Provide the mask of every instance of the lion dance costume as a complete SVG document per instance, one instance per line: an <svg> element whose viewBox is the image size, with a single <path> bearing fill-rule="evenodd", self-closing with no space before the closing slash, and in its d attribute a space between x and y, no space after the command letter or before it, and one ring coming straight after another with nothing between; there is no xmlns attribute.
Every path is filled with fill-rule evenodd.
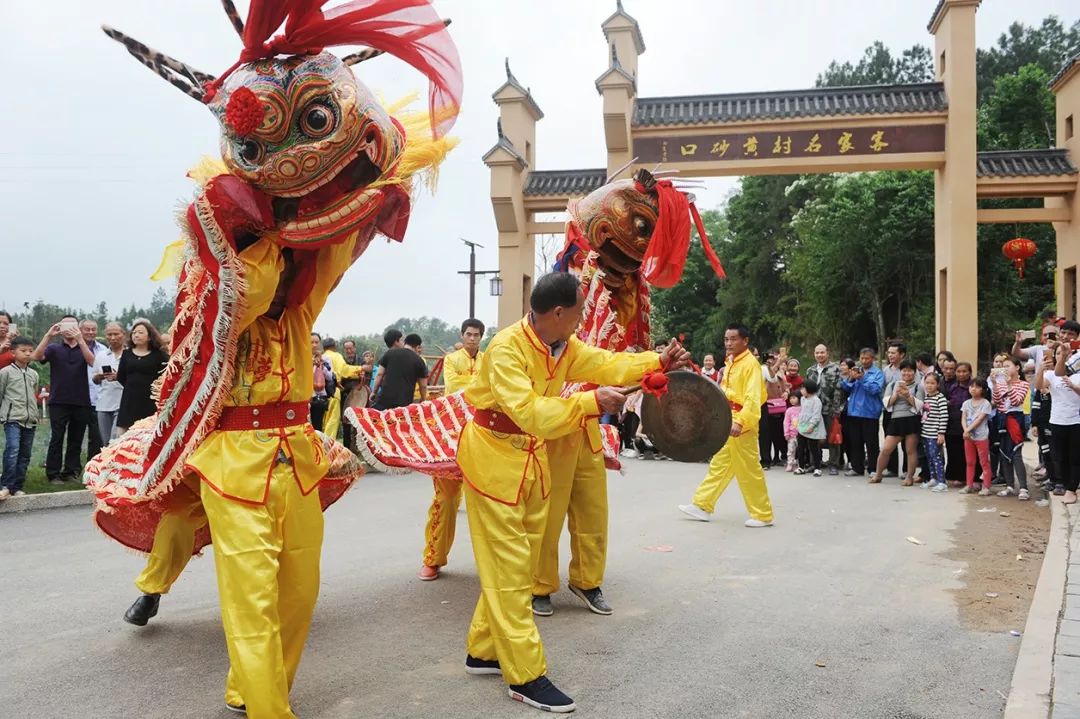
<svg viewBox="0 0 1080 719"><path fill-rule="evenodd" d="M312 387L310 331L332 288L378 233L400 242L407 228L414 176L437 165L454 143L445 137L460 108L461 78L458 55L442 21L427 0L354 0L326 9L326 0L253 0L244 22L229 0L222 2L244 45L238 61L215 79L107 27L105 32L156 73L209 107L221 124L222 171L200 174L203 186L183 216L184 244L172 337L172 357L158 385L158 414L139 423L88 465L84 481L97 497L95 520L103 531L129 547L152 553L139 588L165 592L190 557L212 539L229 660L226 702L256 718L293 717L288 698L317 597L323 525L321 509L336 500L363 471L353 455L335 441L314 431L307 419ZM354 76L349 66L383 53L395 55L426 75L431 83L428 115L394 118ZM323 47L360 44L370 48L340 60Z"/></svg>

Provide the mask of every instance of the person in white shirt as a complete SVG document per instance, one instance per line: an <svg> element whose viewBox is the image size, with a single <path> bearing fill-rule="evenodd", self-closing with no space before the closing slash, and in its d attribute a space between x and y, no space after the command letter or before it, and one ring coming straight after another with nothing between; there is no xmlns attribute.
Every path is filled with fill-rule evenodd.
<svg viewBox="0 0 1080 719"><path fill-rule="evenodd" d="M117 417L123 392L123 386L117 380L117 371L124 347L124 330L119 323L111 322L106 325L105 334L107 345L96 343L99 351L95 351L95 362L91 369L90 386L93 401L96 392L96 416L102 442L107 445L114 437Z"/></svg>
<svg viewBox="0 0 1080 719"><path fill-rule="evenodd" d="M1036 385L1040 390L1049 391L1052 399L1050 414L1050 442L1051 456L1055 464L1055 476L1058 483L1063 486L1063 503L1068 504L1077 503L1077 488L1080 483L1080 374L1068 375L1066 367L1067 358L1073 353L1068 344L1050 345L1044 356L1044 361L1036 373Z"/></svg>

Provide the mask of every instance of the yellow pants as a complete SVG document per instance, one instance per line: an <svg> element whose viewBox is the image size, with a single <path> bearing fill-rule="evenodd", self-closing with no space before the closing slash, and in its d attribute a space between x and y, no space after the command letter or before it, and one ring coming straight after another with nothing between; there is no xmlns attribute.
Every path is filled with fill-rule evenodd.
<svg viewBox="0 0 1080 719"><path fill-rule="evenodd" d="M608 511L606 470L602 453L592 454L583 432L547 442L551 481L548 514L537 570L534 578L533 595L550 595L559 589L559 547L564 521L569 520L571 558L569 569L569 581L571 585L587 590L602 586L606 563Z"/></svg>
<svg viewBox="0 0 1080 719"><path fill-rule="evenodd" d="M213 548L223 623L230 661L225 698L230 705L246 705L248 719L296 719L289 705L289 693L303 650L319 588L319 569L324 520L317 490L304 497L288 465L274 464L267 501L262 505L252 505L224 498L204 483L201 496L213 537Z"/></svg>
<svg viewBox="0 0 1080 719"><path fill-rule="evenodd" d="M499 661L504 680L511 685L524 684L546 674L546 664L543 647L531 608L533 577L546 521L547 500L543 499L539 482L535 477L526 480L521 500L515 506L507 505L483 496L466 483L464 490L471 537L481 589L468 634L467 652L476 658Z"/></svg>
<svg viewBox="0 0 1080 719"><path fill-rule="evenodd" d="M428 519L425 529L425 545L422 561L425 566L440 567L447 565L449 551L452 547L455 536L457 512L461 501L462 481L457 479L433 476L434 496L428 514Z"/></svg>
<svg viewBox="0 0 1080 719"><path fill-rule="evenodd" d="M333 396L329 398L329 403L323 419L323 433L332 439L336 439L341 422L341 417L342 409L340 401L341 390L339 389Z"/></svg>
<svg viewBox="0 0 1080 719"><path fill-rule="evenodd" d="M155 532L153 546L144 569L135 582L136 587L145 594L166 594L186 567L192 556L195 533L208 522L200 498L200 481L190 474L169 496L169 506L161 518Z"/></svg>
<svg viewBox="0 0 1080 719"><path fill-rule="evenodd" d="M713 512L716 502L733 478L737 479L748 513L752 518L764 521L773 521L773 513L767 490L764 472L760 464L757 433L744 433L736 437L731 437L720 451L711 460L708 473L698 488L693 498L693 504L707 512Z"/></svg>

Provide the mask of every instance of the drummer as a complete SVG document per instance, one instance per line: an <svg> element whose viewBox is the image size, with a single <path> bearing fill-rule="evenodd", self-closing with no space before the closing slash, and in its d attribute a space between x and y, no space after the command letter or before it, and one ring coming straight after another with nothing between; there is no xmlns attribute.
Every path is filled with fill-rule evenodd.
<svg viewBox="0 0 1080 719"><path fill-rule="evenodd" d="M721 386L731 405L733 414L729 440L713 458L707 475L696 491L691 504L679 505L679 509L697 521L710 521L717 500L733 479L737 479L750 518L746 520L745 526L755 528L773 526L773 513L762 468L758 460L757 433L761 408L765 398L765 386L759 363L749 351L750 332L744 325L735 323L728 326L724 339L727 356Z"/></svg>
<svg viewBox="0 0 1080 719"><path fill-rule="evenodd" d="M461 498L461 482L455 477L433 477L434 495L428 514L428 519L425 529L425 542L419 579L431 582L439 577L440 568L446 564L454 540L457 514ZM479 319L469 318L461 324L461 348L444 356L444 379L446 395L462 391L472 384L480 369L483 355L479 345L486 329Z"/></svg>

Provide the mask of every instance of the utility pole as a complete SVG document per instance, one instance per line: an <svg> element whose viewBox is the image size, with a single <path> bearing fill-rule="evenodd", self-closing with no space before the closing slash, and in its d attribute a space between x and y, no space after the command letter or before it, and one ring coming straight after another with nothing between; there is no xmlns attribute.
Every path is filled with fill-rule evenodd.
<svg viewBox="0 0 1080 719"><path fill-rule="evenodd" d="M469 269L465 271L458 271L458 274L469 275L469 318L476 318L475 303L475 280L477 275L486 275L491 274L497 276L499 271L495 270L480 271L476 269L475 248L479 247L483 248L483 245L469 241L463 238L458 238L470 248L470 254Z"/></svg>

